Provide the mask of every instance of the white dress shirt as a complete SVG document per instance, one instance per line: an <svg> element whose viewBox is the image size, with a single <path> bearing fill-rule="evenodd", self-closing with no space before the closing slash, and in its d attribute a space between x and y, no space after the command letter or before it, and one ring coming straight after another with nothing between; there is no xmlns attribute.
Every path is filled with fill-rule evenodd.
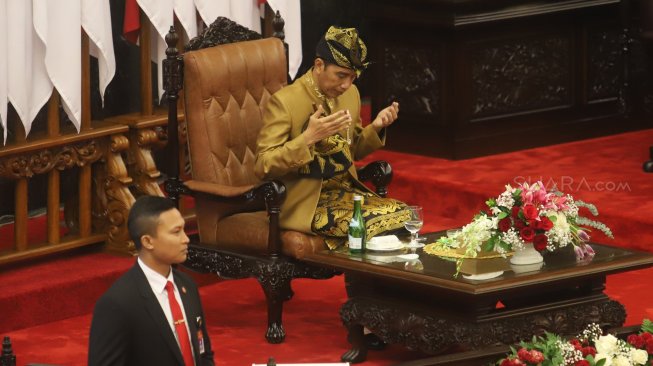
<svg viewBox="0 0 653 366"><path fill-rule="evenodd" d="M192 337L188 325L188 320L185 313L184 305L180 297L178 288L173 278L172 267L167 278L150 268L139 258L136 260L144 273L147 280L165 315L171 329L179 345L179 341L173 319L170 306L167 292L165 288L168 281L173 282L174 291L174 295L182 311L182 314L184 318L189 339L192 344ZM194 356L194 350L191 344L191 349Z"/></svg>

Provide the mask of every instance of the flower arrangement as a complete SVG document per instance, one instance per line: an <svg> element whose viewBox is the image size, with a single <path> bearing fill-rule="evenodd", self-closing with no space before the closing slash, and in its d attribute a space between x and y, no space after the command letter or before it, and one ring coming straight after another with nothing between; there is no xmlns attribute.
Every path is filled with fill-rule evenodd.
<svg viewBox="0 0 653 366"><path fill-rule="evenodd" d="M603 335L600 327L596 324L591 324L580 334L575 338L568 340L547 332L544 337L534 337L532 342L521 342L518 349L511 347L512 353L495 364L499 366L629 366L645 365L649 366L653 360L653 324L646 318L642 325L642 331L638 334L630 335L626 341L617 338L611 334Z"/></svg>
<svg viewBox="0 0 653 366"><path fill-rule="evenodd" d="M473 221L460 230L439 239L438 244L451 248L464 248L466 257L476 257L480 251L493 251L502 254L523 248L526 242L532 242L535 249L539 251L551 251L572 245L578 259L591 258L595 253L587 243L589 236L588 232L593 228L601 231L613 239L612 231L603 223L579 215L579 209L585 208L595 217L599 213L594 205L578 200L574 200L572 196L558 191L547 191L543 183L539 181L531 185L523 183L515 187L506 184L506 190L496 198L489 199L486 203L487 209L474 217Z"/></svg>

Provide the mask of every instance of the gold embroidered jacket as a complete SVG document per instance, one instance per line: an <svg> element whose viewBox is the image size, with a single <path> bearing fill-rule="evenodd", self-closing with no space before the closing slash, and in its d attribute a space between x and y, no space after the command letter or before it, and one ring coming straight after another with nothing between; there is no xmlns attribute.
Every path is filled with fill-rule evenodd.
<svg viewBox="0 0 653 366"><path fill-rule="evenodd" d="M313 148L309 148L301 135L304 126L313 112L313 104L323 103L309 83L309 71L292 84L280 90L269 99L264 112L262 128L258 137L255 170L258 177L262 179L280 179L288 189L286 199L281 208L280 222L281 228L311 233L311 225L322 186L322 180L298 176L299 168L313 160ZM347 91L334 100L332 113L345 109L349 110L352 117L350 132L352 139L351 150L353 159L358 160L385 145L385 136L380 137L370 124L363 129L360 118L360 96L356 86L352 85ZM364 184L358 182L355 166L351 165L348 173L364 189Z"/></svg>

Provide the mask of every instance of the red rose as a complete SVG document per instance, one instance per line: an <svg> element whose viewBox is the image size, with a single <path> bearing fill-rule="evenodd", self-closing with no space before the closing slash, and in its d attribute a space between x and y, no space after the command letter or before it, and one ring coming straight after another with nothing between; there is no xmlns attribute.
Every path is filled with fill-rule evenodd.
<svg viewBox="0 0 653 366"><path fill-rule="evenodd" d="M648 341L649 339L653 339L653 335L652 334L648 332L645 332L640 334L644 341Z"/></svg>
<svg viewBox="0 0 653 366"><path fill-rule="evenodd" d="M516 229L520 231L522 229L525 227L526 227L526 225L523 220L519 219L515 219L514 225Z"/></svg>
<svg viewBox="0 0 653 366"><path fill-rule="evenodd" d="M573 345L576 350L581 350L582 348L582 346L579 340L574 338L569 341L570 344Z"/></svg>
<svg viewBox="0 0 653 366"><path fill-rule="evenodd" d="M539 214L537 208L532 204L527 204L523 206L523 210L524 216L527 220L532 220L537 218Z"/></svg>
<svg viewBox="0 0 653 366"><path fill-rule="evenodd" d="M582 359L584 360L580 360L575 363L574 366L590 366L590 363L586 360Z"/></svg>
<svg viewBox="0 0 653 366"><path fill-rule="evenodd" d="M521 361L518 359L514 359L506 358L501 362L500 366L524 366L527 364L525 364Z"/></svg>
<svg viewBox="0 0 653 366"><path fill-rule="evenodd" d="M641 348L644 346L646 342L643 337L640 336L635 334L634 334L627 336L627 342L637 348Z"/></svg>
<svg viewBox="0 0 653 366"><path fill-rule="evenodd" d="M533 240L534 248L539 251L543 251L546 249L548 242L548 238L543 234L539 234L534 236Z"/></svg>
<svg viewBox="0 0 653 366"><path fill-rule="evenodd" d="M554 225L553 223L548 217L544 216L542 217L541 218L541 228L546 231L550 230L553 226Z"/></svg>
<svg viewBox="0 0 653 366"><path fill-rule="evenodd" d="M498 227L501 232L506 232L510 229L512 222L511 224L511 219L506 217L498 222Z"/></svg>
<svg viewBox="0 0 653 366"><path fill-rule="evenodd" d="M535 232L533 228L529 227L525 227L520 230L520 236L524 241L528 242L533 241L534 235L535 237Z"/></svg>
<svg viewBox="0 0 653 366"><path fill-rule="evenodd" d="M513 218L517 218L519 214L520 210L520 207L518 206L513 206L511 210L511 215Z"/></svg>
<svg viewBox="0 0 653 366"><path fill-rule="evenodd" d="M596 355L597 351L594 347L589 346L581 348L581 351L583 355L583 357L586 357L588 355L592 355L593 358Z"/></svg>
<svg viewBox="0 0 653 366"><path fill-rule="evenodd" d="M540 351L534 350L530 350L530 351L524 348L521 348L517 353L518 356L520 360L524 361L530 364L538 364L544 361L544 356Z"/></svg>
<svg viewBox="0 0 653 366"><path fill-rule="evenodd" d="M649 355L653 355L653 339L649 339L646 343L646 349L649 354Z"/></svg>

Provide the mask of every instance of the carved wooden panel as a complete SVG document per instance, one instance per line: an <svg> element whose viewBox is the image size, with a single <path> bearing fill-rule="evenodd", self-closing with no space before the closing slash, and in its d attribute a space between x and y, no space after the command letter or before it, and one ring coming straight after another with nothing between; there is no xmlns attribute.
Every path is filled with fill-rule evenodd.
<svg viewBox="0 0 653 366"><path fill-rule="evenodd" d="M54 169L61 170L67 169L77 166L83 166L97 161L102 155L99 141L95 140L89 140L83 142L62 146L57 146L53 147L11 156L0 159L0 177L12 179L25 178L29 178L36 174L44 174Z"/></svg>
<svg viewBox="0 0 653 366"><path fill-rule="evenodd" d="M580 302L561 307L553 307L535 312L524 311L521 315L497 317L487 321L477 322L463 317L442 315L435 311L431 313L408 307L404 308L375 299L367 298L351 298L342 307L340 311L341 319L351 332L357 330L356 325L363 325L387 343L398 343L427 354L437 354L455 347L465 350L471 350L498 344L511 345L530 338L534 335L542 335L546 332L573 335L580 333L589 323L596 323L606 327L619 327L625 322L626 314L624 306L616 301L604 299L591 302Z"/></svg>
<svg viewBox="0 0 653 366"><path fill-rule="evenodd" d="M610 28L590 29L588 32L587 47L588 65L588 100L597 100L611 98L617 98L621 82L621 74L622 70L621 65L621 33L616 27Z"/></svg>
<svg viewBox="0 0 653 366"><path fill-rule="evenodd" d="M504 114L535 109L540 109L564 105L571 103L571 43L569 37L559 34L540 37L525 38L516 34L519 38L504 40L499 43L480 43L472 45L468 55L471 62L472 94L471 113L475 117Z"/></svg>
<svg viewBox="0 0 653 366"><path fill-rule="evenodd" d="M440 88L441 76L440 53L436 47L421 48L398 46L385 46L384 51L384 79L385 92L384 96L385 106L397 100L403 109L408 110L412 113L422 115L438 115L440 111Z"/></svg>

